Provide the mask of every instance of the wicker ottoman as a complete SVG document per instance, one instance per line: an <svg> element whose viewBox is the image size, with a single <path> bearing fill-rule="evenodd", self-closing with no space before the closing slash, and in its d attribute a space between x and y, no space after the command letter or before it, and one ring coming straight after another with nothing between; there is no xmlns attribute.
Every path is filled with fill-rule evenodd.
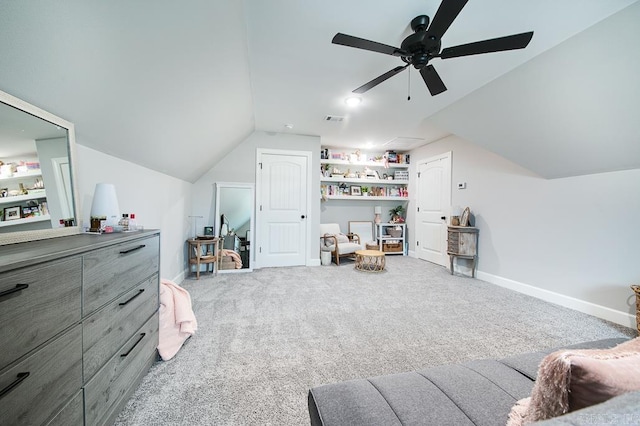
<svg viewBox="0 0 640 426"><path fill-rule="evenodd" d="M385 267L385 254L378 250L359 250L355 252L356 257L355 262L355 269L360 271L371 272L383 272Z"/></svg>

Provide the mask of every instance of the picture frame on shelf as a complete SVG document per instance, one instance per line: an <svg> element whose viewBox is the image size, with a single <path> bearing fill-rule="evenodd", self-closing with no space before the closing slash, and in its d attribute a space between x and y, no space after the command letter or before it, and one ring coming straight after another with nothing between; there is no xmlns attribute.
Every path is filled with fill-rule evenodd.
<svg viewBox="0 0 640 426"><path fill-rule="evenodd" d="M8 207L4 208L4 221L16 220L22 218L22 211L21 206L14 206L12 207Z"/></svg>
<svg viewBox="0 0 640 426"><path fill-rule="evenodd" d="M357 186L353 185L351 186L350 187L350 195L355 196L361 196L362 194L361 190L361 186Z"/></svg>

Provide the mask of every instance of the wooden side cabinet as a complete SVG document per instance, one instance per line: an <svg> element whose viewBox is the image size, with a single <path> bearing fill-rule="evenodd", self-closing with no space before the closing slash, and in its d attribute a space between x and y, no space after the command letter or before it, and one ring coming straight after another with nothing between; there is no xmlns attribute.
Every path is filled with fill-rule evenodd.
<svg viewBox="0 0 640 426"><path fill-rule="evenodd" d="M472 260L472 277L475 277L475 273L477 258L478 228L473 227L449 226L447 239L448 245L447 253L450 258L450 270L452 275L454 272L454 258L458 257Z"/></svg>

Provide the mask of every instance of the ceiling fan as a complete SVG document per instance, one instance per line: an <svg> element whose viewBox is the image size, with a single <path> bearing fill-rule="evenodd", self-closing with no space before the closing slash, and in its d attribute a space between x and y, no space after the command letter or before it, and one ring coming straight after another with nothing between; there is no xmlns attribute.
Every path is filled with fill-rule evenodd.
<svg viewBox="0 0 640 426"><path fill-rule="evenodd" d="M362 94L404 70L411 65L418 69L424 81L432 96L442 93L447 89L434 67L428 63L433 58L448 59L465 56L526 48L534 33L529 32L450 47L441 50L441 38L469 0L443 0L429 26L429 16L423 15L418 16L411 21L411 27L414 33L405 38L400 48L340 33L336 34L332 39L332 43L400 57L406 65L396 67L354 90L354 93Z"/></svg>

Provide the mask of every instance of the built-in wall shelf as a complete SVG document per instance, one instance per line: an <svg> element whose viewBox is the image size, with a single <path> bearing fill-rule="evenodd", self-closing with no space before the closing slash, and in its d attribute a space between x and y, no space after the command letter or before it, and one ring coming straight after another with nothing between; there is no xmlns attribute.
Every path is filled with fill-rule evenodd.
<svg viewBox="0 0 640 426"><path fill-rule="evenodd" d="M325 199L334 200L344 200L367 201L408 201L409 199L408 197L392 196L367 196L345 195L326 195Z"/></svg>
<svg viewBox="0 0 640 426"><path fill-rule="evenodd" d="M340 183L344 182L345 183L373 184L383 184L390 185L388 184L402 185L406 185L410 182L408 180L400 179L391 179L363 178L355 178L333 177L322 177L320 182Z"/></svg>
<svg viewBox="0 0 640 426"><path fill-rule="evenodd" d="M358 161L340 160L322 159L319 161L323 164L342 165L351 166L374 167L385 168L385 162L381 161ZM387 163L388 168L396 168L407 169L409 166L409 164L403 163Z"/></svg>
<svg viewBox="0 0 640 426"><path fill-rule="evenodd" d="M21 224L30 223L40 222L45 221L50 221L52 216L48 215L43 215L31 217L5 221L0 221L0 228L8 226L12 226Z"/></svg>

